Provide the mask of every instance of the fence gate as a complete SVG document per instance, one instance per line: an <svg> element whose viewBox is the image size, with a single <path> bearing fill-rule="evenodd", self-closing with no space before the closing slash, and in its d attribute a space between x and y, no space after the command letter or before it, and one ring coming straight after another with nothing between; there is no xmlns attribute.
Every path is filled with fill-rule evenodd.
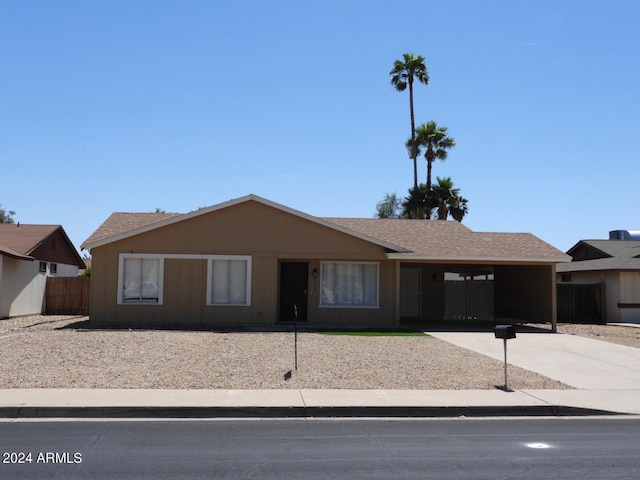
<svg viewBox="0 0 640 480"><path fill-rule="evenodd" d="M572 323L605 323L603 312L602 284L557 284L557 314L559 322Z"/></svg>
<svg viewBox="0 0 640 480"><path fill-rule="evenodd" d="M70 315L88 315L89 311L90 291L90 276L80 276L76 277L47 277L45 296L45 314Z"/></svg>

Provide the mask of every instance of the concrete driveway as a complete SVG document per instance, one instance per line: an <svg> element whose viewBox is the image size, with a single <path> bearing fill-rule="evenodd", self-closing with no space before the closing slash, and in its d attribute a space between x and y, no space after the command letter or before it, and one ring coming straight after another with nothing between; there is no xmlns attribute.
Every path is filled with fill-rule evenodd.
<svg viewBox="0 0 640 480"><path fill-rule="evenodd" d="M640 349L615 344L573 335L547 332L540 333L518 332L516 338L507 341L507 351L508 363L546 376L578 389L640 389ZM430 335L461 347L475 351L502 361L504 357L503 341L495 338L493 332L463 332L427 331Z"/></svg>
<svg viewBox="0 0 640 480"><path fill-rule="evenodd" d="M547 332L534 333L528 332L517 332L517 338L507 341L507 356L508 364L536 372L575 388L577 390L539 390L526 392L536 397L554 403L640 414L640 349L567 334ZM497 339L492 332L426 331L432 336L464 348L475 351L499 360L504 360L503 340Z"/></svg>

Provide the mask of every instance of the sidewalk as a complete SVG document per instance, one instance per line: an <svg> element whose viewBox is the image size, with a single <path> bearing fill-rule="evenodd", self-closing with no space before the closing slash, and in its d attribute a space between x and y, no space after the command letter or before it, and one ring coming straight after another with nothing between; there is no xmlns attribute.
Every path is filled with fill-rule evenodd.
<svg viewBox="0 0 640 480"><path fill-rule="evenodd" d="M508 362L560 381L575 388L571 390L482 390L478 391L408 390L218 390L16 389L0 390L0 418L64 417L93 418L209 418L232 417L422 417L625 414L640 415L640 349L564 334L542 333L518 333L517 338L508 341ZM487 332L427 332L435 337L500 360L504 358L503 342Z"/></svg>
<svg viewBox="0 0 640 480"><path fill-rule="evenodd" d="M635 405L637 411L617 410L609 411L600 393L585 399L579 390L569 390L573 395L566 396L565 391L541 390L504 392L500 390L462 391L370 390L125 390L27 389L19 390L0 390L0 418L42 418L61 417L84 418L246 418L269 417L446 417L587 415L621 413L639 413L636 392L628 398L628 403Z"/></svg>

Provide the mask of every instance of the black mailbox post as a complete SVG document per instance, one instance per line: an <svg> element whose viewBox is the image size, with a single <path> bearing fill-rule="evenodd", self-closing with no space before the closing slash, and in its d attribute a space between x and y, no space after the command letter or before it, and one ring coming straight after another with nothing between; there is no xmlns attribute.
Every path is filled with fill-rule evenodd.
<svg viewBox="0 0 640 480"><path fill-rule="evenodd" d="M504 390L508 391L507 376L507 340L511 339L516 338L516 332L515 325L496 325L494 330L495 338L503 339L504 349L504 367L505 379Z"/></svg>

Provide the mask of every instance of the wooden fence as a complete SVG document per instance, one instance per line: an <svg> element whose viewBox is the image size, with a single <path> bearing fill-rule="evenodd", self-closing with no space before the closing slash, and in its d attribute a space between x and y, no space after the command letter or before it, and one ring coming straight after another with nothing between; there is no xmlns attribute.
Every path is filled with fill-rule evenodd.
<svg viewBox="0 0 640 480"><path fill-rule="evenodd" d="M574 323L604 323L605 319L603 309L603 289L601 284L557 284L557 309L559 322Z"/></svg>
<svg viewBox="0 0 640 480"><path fill-rule="evenodd" d="M70 315L88 315L89 311L90 293L90 276L80 276L76 277L47 277L45 296L45 314Z"/></svg>

